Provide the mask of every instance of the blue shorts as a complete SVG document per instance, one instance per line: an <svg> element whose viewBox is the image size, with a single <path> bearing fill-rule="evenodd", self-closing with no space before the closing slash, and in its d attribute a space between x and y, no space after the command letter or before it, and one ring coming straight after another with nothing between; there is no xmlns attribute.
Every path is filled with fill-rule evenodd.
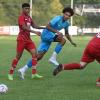
<svg viewBox="0 0 100 100"><path fill-rule="evenodd" d="M51 42L43 41L41 41L38 48L38 52L47 52L51 44Z"/></svg>
<svg viewBox="0 0 100 100"><path fill-rule="evenodd" d="M41 41L38 48L38 52L45 52L43 51L47 52L52 42L55 41L55 40L57 36L58 35L56 35L53 33L47 30L45 31L43 31L41 37Z"/></svg>
<svg viewBox="0 0 100 100"><path fill-rule="evenodd" d="M55 38L56 34L45 29L42 33L41 36L42 41L53 42Z"/></svg>

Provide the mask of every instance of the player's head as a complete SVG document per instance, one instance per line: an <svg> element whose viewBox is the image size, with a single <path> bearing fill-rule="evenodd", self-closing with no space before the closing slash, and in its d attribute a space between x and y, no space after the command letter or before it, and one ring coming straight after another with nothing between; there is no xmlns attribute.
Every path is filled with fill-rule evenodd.
<svg viewBox="0 0 100 100"><path fill-rule="evenodd" d="M28 3L23 3L22 5L23 13L27 15L29 14L30 10L30 4Z"/></svg>
<svg viewBox="0 0 100 100"><path fill-rule="evenodd" d="M66 20L70 18L70 17L74 15L74 13L73 9L69 7L65 7L62 12L63 12L64 20Z"/></svg>

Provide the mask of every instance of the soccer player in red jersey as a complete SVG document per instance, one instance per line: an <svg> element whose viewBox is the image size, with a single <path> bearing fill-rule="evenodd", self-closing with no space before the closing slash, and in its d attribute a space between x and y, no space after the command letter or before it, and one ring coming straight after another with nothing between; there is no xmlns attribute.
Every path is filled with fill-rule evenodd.
<svg viewBox="0 0 100 100"><path fill-rule="evenodd" d="M12 64L12 65L9 72L8 77L9 80L13 80L13 74L18 62L20 59L23 53L24 49L26 49L32 56L32 75L35 75L35 77L39 78L43 77L39 75L36 73L37 60L37 56L36 58L37 54L36 47L34 43L31 39L30 36L30 32L34 33L40 36L40 32L32 30L31 30L30 26L34 27L32 28L43 29L43 27L40 27L38 26L34 23L29 15L30 9L30 5L27 3L23 3L22 6L22 14L19 16L18 21L19 29L19 33L17 39L17 47L16 49L17 53L15 58L13 59Z"/></svg>
<svg viewBox="0 0 100 100"><path fill-rule="evenodd" d="M54 76L58 74L60 71L65 70L81 69L85 68L87 65L95 60L99 62L100 64L100 33L98 33L88 44L85 49L82 57L80 63L76 63L64 64L59 64L55 70L54 68L53 74ZM100 86L100 79L99 77L96 83L97 86Z"/></svg>

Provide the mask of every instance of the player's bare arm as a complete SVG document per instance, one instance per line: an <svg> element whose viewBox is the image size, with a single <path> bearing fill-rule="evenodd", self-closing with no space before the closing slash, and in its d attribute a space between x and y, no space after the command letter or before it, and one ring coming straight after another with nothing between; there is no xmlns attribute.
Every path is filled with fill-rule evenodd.
<svg viewBox="0 0 100 100"><path fill-rule="evenodd" d="M25 25L22 25L23 30L24 30L37 34L39 37L41 33L38 31L31 30L31 29L24 24Z"/></svg>
<svg viewBox="0 0 100 100"><path fill-rule="evenodd" d="M76 47L77 46L76 43L73 42L69 34L68 29L65 29L65 34L66 38L70 41L70 43Z"/></svg>
<svg viewBox="0 0 100 100"><path fill-rule="evenodd" d="M34 22L32 20L32 25L30 25L34 28L39 29L45 29L47 27L43 26L39 26Z"/></svg>

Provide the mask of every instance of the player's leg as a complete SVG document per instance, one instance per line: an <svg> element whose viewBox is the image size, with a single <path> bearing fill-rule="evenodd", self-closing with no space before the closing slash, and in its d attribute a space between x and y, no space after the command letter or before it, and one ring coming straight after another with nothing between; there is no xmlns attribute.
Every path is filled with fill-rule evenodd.
<svg viewBox="0 0 100 100"><path fill-rule="evenodd" d="M90 48L86 47L84 51L83 55L81 59L81 62L79 63L75 63L65 64L61 65L63 64L58 65L58 67L54 70L53 75L57 75L60 71L65 70L69 70L78 69L82 69L86 67L88 63L92 62L96 59L92 56L91 55Z"/></svg>
<svg viewBox="0 0 100 100"><path fill-rule="evenodd" d="M13 59L11 67L9 71L8 78L9 80L13 80L13 77L14 71L18 63L18 62L20 59L22 55L24 49L24 45L23 41L17 41L17 53L15 58Z"/></svg>
<svg viewBox="0 0 100 100"><path fill-rule="evenodd" d="M99 53L96 52L95 54L97 62L100 64L100 53L98 52ZM99 87L100 87L100 76L96 81L96 86ZM98 50L99 50L99 49L98 48ZM96 56L96 54L97 54L97 55Z"/></svg>
<svg viewBox="0 0 100 100"><path fill-rule="evenodd" d="M36 76L38 75L39 76L36 71L37 61L37 57L36 48L34 42L33 43L30 39L30 41L27 41L25 44L25 48L32 56L32 62L31 60L32 65L31 63L32 69L32 76L35 75L33 76L37 75ZM25 73L28 69L28 66L26 64L25 66L19 69L18 72L20 73L20 77L23 79L24 79ZM42 77L41 75L40 77Z"/></svg>
<svg viewBox="0 0 100 100"><path fill-rule="evenodd" d="M86 62L82 62L82 61L79 63L75 63L67 64L63 64L63 69L66 70L81 69L82 69L86 67L88 63Z"/></svg>
<svg viewBox="0 0 100 100"><path fill-rule="evenodd" d="M54 71L53 72L54 77L56 75L63 70L71 70L78 69L82 69L86 67L88 63L86 62L79 62L81 63L76 63L64 64L59 64L57 67L57 69L56 67Z"/></svg>
<svg viewBox="0 0 100 100"><path fill-rule="evenodd" d="M37 66L37 54L36 47L34 43L35 42L30 41L28 44L26 49L29 51L32 56L32 78L42 78L43 76L38 75L37 72L36 68Z"/></svg>
<svg viewBox="0 0 100 100"><path fill-rule="evenodd" d="M20 73L20 78L23 79L24 79L25 75L25 72L30 68L32 68L32 59L31 59L27 62L28 63L19 69L18 68L19 75Z"/></svg>
<svg viewBox="0 0 100 100"><path fill-rule="evenodd" d="M50 43L46 43L42 41L41 42L38 49L37 60L43 59L42 58L45 54L47 49L48 51ZM21 74L22 79L24 79L25 72L29 69L27 68L31 68L32 66L32 59L30 59L25 66L24 66L18 70Z"/></svg>
<svg viewBox="0 0 100 100"><path fill-rule="evenodd" d="M17 53L16 58L13 59L12 64L12 65L9 71L8 78L9 80L13 80L13 77L14 71L20 58L22 54L21 53Z"/></svg>
<svg viewBox="0 0 100 100"><path fill-rule="evenodd" d="M37 72L36 68L37 66L37 56L35 48L34 50L32 50L34 49L30 50L30 52L32 56L32 78L42 78L43 76L38 75Z"/></svg>
<svg viewBox="0 0 100 100"><path fill-rule="evenodd" d="M100 64L100 48L94 48L93 51L93 53L92 53L98 63ZM100 76L96 81L96 86L99 87L100 87Z"/></svg>
<svg viewBox="0 0 100 100"><path fill-rule="evenodd" d="M46 43L48 42L41 41L41 42L38 48L37 61L41 60L45 54L48 50L50 46L51 43ZM27 63L27 64L23 66L23 67L18 70L21 74L21 78L24 79L25 72L29 69L27 68L31 68L32 66L32 59L30 59Z"/></svg>
<svg viewBox="0 0 100 100"><path fill-rule="evenodd" d="M18 71L20 74L21 79L24 79L25 74L28 69L31 68L32 68L32 59L31 59L29 60L28 60L27 64L23 66L23 67L18 70ZM43 53L38 53L37 60L38 62L38 58L40 60L44 55L46 52L41 52ZM41 76L39 75L37 75L37 76ZM34 76L34 75L33 74L33 76ZM36 76L36 75L35 75L35 76Z"/></svg>
<svg viewBox="0 0 100 100"><path fill-rule="evenodd" d="M26 63L26 65L23 66L23 67L18 70L18 72L20 73L20 77L21 77L21 79L24 79L24 77L27 70L30 68L32 68L32 59L28 60L28 62ZM43 56L44 54L41 54L39 53L39 56ZM40 76L39 74L38 76ZM38 58L38 57L37 57ZM39 59L40 59L40 58ZM38 59L37 60L38 60Z"/></svg>
<svg viewBox="0 0 100 100"><path fill-rule="evenodd" d="M19 69L22 69L26 72L28 68L32 68L32 59L29 59L27 63L26 62L26 66L25 64L22 68ZM37 55L37 61L41 60L45 54L47 52L39 52Z"/></svg>
<svg viewBox="0 0 100 100"><path fill-rule="evenodd" d="M60 36L60 37L57 35L56 35L54 40L55 42L59 42L56 46L54 51L52 55L49 60L49 62L50 62L55 65L58 66L56 65L60 65L59 64L56 59L58 59L56 57L60 52L62 49L62 48L66 41L63 37Z"/></svg>

